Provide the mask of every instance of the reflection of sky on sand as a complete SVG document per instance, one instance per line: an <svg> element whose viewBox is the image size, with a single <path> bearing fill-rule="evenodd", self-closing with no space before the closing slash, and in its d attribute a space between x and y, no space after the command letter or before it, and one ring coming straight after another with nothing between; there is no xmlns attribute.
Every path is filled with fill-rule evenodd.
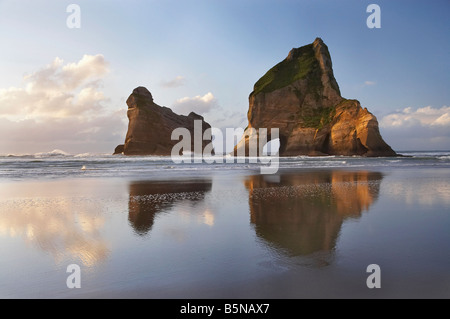
<svg viewBox="0 0 450 319"><path fill-rule="evenodd" d="M385 189L386 193L395 198L403 200L408 205L420 204L418 205L431 206L441 204L446 205L450 205L450 181L448 180L448 176L437 175L430 178L410 177L406 182L402 181L394 180L386 184Z"/></svg>
<svg viewBox="0 0 450 319"><path fill-rule="evenodd" d="M248 203L251 224L257 236L271 247L291 255L306 255L319 252L333 251L343 223L348 218L357 218L373 204L379 196L382 174L376 172L318 171L270 175L252 175L244 178L244 185L248 193ZM106 222L104 213L109 204L83 196L90 191L75 191L74 196L61 196L67 192L73 193L73 188L61 189L57 183L53 186L58 189L57 196L48 196L56 191L47 188L41 190L8 188L0 200L0 235L21 238L54 257L57 263L67 257L79 260L88 267L106 259L109 253L108 239L101 235ZM216 221L217 208L211 207L211 198L221 197L220 190L212 192L212 179L196 179L180 181L133 181L128 183L128 223L136 235L145 236L150 233L158 216L163 217L170 213L177 213L171 225L165 223L163 233L177 242L183 242L190 230L188 225L201 224L213 227ZM419 183L407 183L403 180L395 180L385 184L384 189L390 196L401 197L407 204L418 203L423 204L450 203L449 183L437 177L427 179L421 178Z"/></svg>
<svg viewBox="0 0 450 319"><path fill-rule="evenodd" d="M76 201L62 198L42 198L38 199L19 199L0 202L0 236L21 237L27 242L52 255L58 264L67 257L80 261L87 266L91 266L105 260L109 252L107 245L100 232L104 224L104 217L98 214L101 210L97 202Z"/></svg>
<svg viewBox="0 0 450 319"><path fill-rule="evenodd" d="M214 226L214 223L215 217L212 211L208 209L206 209L201 216L200 221L209 226Z"/></svg>
<svg viewBox="0 0 450 319"><path fill-rule="evenodd" d="M109 197L112 191L117 195L122 192L116 183L102 183L95 180L79 180L75 181L59 180L42 181L16 182L0 184L0 236L17 237L22 238L26 244L46 253L52 256L57 264L69 261L87 266L93 266L106 260L110 252L108 241L103 235L106 219L104 214L106 207L105 202L100 199Z"/></svg>
<svg viewBox="0 0 450 319"><path fill-rule="evenodd" d="M122 296L123 291L134 292L136 297L209 297L247 297L255 296L268 297L312 296L324 295L340 296L340 288L352 296L368 296L365 286L365 269L369 263L379 263L383 270L384 292L388 291L390 281L402 276L404 281L427 280L433 271L436 278L429 281L429 288L441 281L440 277L448 268L449 221L448 216L448 173L429 171L418 177L406 170L376 172L362 171L327 170L313 171L299 170L273 175L226 175L153 181L113 179L27 182L0 184L0 249L3 254L0 260L0 296L70 296L79 295L108 296L109 292ZM67 291L65 267L71 263L80 264L83 273L82 290ZM400 287L404 293L412 289ZM148 294L140 294L140 288Z"/></svg>
<svg viewBox="0 0 450 319"><path fill-rule="evenodd" d="M57 265L69 261L91 267L108 259L110 252L110 238L103 233L108 216L104 213L114 207L114 200L107 199L112 195L105 188L105 182L95 186L95 181L78 181L70 185L66 182L50 182L41 184L32 182L3 185L0 197L0 235L12 238L21 238L25 243L53 257ZM128 221L135 234L142 236L151 231L157 213L176 211L180 222L187 224L193 223L214 226L214 212L205 205L203 200L206 192L211 190L211 180L202 180L192 182L148 182L144 181L130 182L128 186ZM187 229L171 227L164 231L170 238L182 242ZM117 195L117 188L111 193Z"/></svg>

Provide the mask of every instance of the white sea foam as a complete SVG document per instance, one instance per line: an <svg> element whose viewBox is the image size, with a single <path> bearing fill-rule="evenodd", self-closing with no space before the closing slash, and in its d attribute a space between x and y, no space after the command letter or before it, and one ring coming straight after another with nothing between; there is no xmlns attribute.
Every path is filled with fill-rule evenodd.
<svg viewBox="0 0 450 319"><path fill-rule="evenodd" d="M85 153L73 155L61 150L53 150L55 151L32 154L10 154L6 156L0 156L0 179L14 179L75 177L79 176L88 177L118 177L169 176L175 177L179 174L197 176L201 173L217 172L222 173L242 171L252 173L260 168L260 163L252 163L250 158L229 157L228 155L218 156L222 161L211 162L216 156L205 158L202 163L174 163L170 156L120 156L108 154L98 155L90 153ZM286 157L279 158L279 164L280 170L336 169L393 169L430 167L434 168L443 167L450 168L450 152L433 152L434 156L427 152L410 157L381 158L347 157L342 156L330 157L310 157L306 156ZM82 169L83 165L86 169Z"/></svg>
<svg viewBox="0 0 450 319"><path fill-rule="evenodd" d="M70 156L72 155L64 151L57 149L56 149L50 152L45 152L35 153L34 156L39 157L59 156Z"/></svg>

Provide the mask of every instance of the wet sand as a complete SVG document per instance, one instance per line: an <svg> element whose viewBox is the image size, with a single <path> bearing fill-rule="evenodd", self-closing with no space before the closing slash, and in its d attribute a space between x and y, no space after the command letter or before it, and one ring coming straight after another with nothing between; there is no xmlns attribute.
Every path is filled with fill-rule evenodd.
<svg viewBox="0 0 450 319"><path fill-rule="evenodd" d="M191 176L160 178L85 178L9 181L0 183L0 231L2 258L0 262L0 298L327 298L450 298L450 169L415 169L388 170L282 170L276 175L261 175L242 172L208 173ZM78 264L81 270L81 288L68 289L66 282L69 264ZM366 269L369 264L378 264L381 270L381 288L368 289L366 282L369 274Z"/></svg>

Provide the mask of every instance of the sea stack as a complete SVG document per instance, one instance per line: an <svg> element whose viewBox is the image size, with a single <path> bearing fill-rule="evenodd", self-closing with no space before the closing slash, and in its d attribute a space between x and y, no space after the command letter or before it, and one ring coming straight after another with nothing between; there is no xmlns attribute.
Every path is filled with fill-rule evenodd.
<svg viewBox="0 0 450 319"><path fill-rule="evenodd" d="M194 120L200 120L202 129L202 137L206 129L211 128L209 124L205 122L203 117L193 112L186 116L174 113L170 108L157 105L153 100L152 94L144 87L141 86L134 89L132 93L128 98L126 102L128 106L127 114L129 121L128 129L124 144L118 145L113 154L136 155L154 155L167 156L171 155L172 149L180 140L171 140L172 131L177 128L184 128L188 129L191 135L191 150L194 151ZM211 143L211 139L202 141L202 150Z"/></svg>
<svg viewBox="0 0 450 319"><path fill-rule="evenodd" d="M254 88L249 97L248 126L242 139L234 149L234 155L240 154L238 150L244 147L246 156L248 154L249 136L251 128L257 129L262 128L279 128L280 147L279 156L316 155L331 155L390 156L397 155L381 136L376 117L360 105L359 101L343 98L333 73L331 57L328 48L320 38L316 38L314 42L308 45L292 49L284 60L273 67L255 83Z"/></svg>

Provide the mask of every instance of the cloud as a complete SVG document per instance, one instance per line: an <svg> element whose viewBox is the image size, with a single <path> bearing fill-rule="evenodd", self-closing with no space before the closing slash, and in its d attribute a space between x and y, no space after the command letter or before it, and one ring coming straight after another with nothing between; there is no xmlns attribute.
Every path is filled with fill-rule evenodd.
<svg viewBox="0 0 450 319"><path fill-rule="evenodd" d="M13 87L6 89L0 89L0 116L15 119L46 117L59 118L70 116L85 116L87 112L93 114L103 111L102 103L109 101L99 89L101 78L108 73L108 65L103 56L99 54L94 56L84 55L81 60L76 63L69 63L65 65L62 59L56 57L53 62L41 69L24 77L24 87L19 88Z"/></svg>
<svg viewBox="0 0 450 319"><path fill-rule="evenodd" d="M381 121L381 127L409 127L418 125L426 127L441 126L445 126L450 125L450 107L444 106L438 109L431 106L428 106L414 110L410 107L405 108L402 110L388 115L384 117Z"/></svg>
<svg viewBox="0 0 450 319"><path fill-rule="evenodd" d="M376 84L376 82L372 81L365 81L364 84L366 86L371 86Z"/></svg>
<svg viewBox="0 0 450 319"><path fill-rule="evenodd" d="M223 152L227 153L232 151L232 148L225 150L226 145L226 128L230 128L234 129L239 127L243 129L247 124L247 118L246 113L235 111L234 112L221 107L218 101L212 93L209 92L202 96L199 95L194 97L185 97L177 100L174 104L172 108L174 112L187 115L191 112L194 112L198 114L203 115L205 119L214 129L212 133L215 136L213 144L216 152L219 153Z"/></svg>
<svg viewBox="0 0 450 319"><path fill-rule="evenodd" d="M222 129L229 128L237 128L239 127L244 128L247 126L248 122L247 118L247 114L242 112L236 111L232 112L227 110L227 111L222 110L219 117L215 118L213 122L214 124L210 123L213 125L218 128Z"/></svg>
<svg viewBox="0 0 450 319"><path fill-rule="evenodd" d="M104 58L102 54L98 54L94 56L90 55L84 55L82 59L77 63L70 63L62 67L62 69L59 75L67 89L75 89L86 81L90 79L101 78L109 72L108 65Z"/></svg>
<svg viewBox="0 0 450 319"><path fill-rule="evenodd" d="M27 87L27 91L44 91L48 92L54 90L59 91L63 90L68 91L75 89L81 85L86 81L103 77L105 75L109 72L108 64L105 60L103 55L98 54L96 55L84 55L81 60L75 63L69 63L64 66L64 62L61 58L56 57L53 62L41 69L25 76L24 80L28 82Z"/></svg>
<svg viewBox="0 0 450 319"><path fill-rule="evenodd" d="M102 91L103 80L109 72L108 64L102 54L95 55L85 55L77 62L64 63L62 59L56 57L51 63L36 71L25 76L21 87L0 88L0 153L28 153L49 150L59 148L69 152L80 152L113 150L115 145L122 140L126 129L126 109L115 112L108 111L107 106L111 101Z"/></svg>
<svg viewBox="0 0 450 319"><path fill-rule="evenodd" d="M33 154L39 152L44 152L56 149L61 149L69 153L75 154L88 152L97 153L111 153L118 144L123 142L126 131L126 109L115 112L91 118L68 117L64 118L51 118L41 121L33 119L25 119L21 121L13 121L4 118L0 118L0 154Z"/></svg>
<svg viewBox="0 0 450 319"><path fill-rule="evenodd" d="M173 79L168 81L165 81L161 82L161 86L165 88L174 88L179 87L184 85L186 81L184 77L182 76L178 76Z"/></svg>
<svg viewBox="0 0 450 319"><path fill-rule="evenodd" d="M450 107L446 106L439 108L435 108L431 106L428 106L416 109L408 107L385 116L380 121L380 128L384 138L389 143L397 150L441 150L450 149Z"/></svg>
<svg viewBox="0 0 450 319"><path fill-rule="evenodd" d="M216 108L218 108L218 104L217 100L211 92L209 92L202 96L199 95L194 97L184 97L178 100L174 103L173 108L174 112L182 114L189 114L190 112L194 112L201 115L207 113Z"/></svg>

